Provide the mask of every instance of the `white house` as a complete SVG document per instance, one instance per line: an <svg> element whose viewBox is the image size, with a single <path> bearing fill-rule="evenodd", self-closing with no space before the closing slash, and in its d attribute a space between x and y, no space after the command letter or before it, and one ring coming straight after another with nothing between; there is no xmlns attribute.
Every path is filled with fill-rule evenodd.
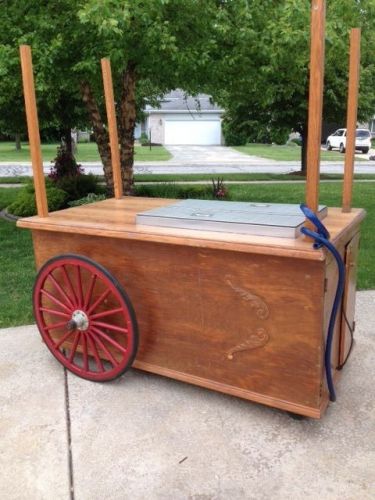
<svg viewBox="0 0 375 500"><path fill-rule="evenodd" d="M205 94L199 94L195 97L187 96L183 90L177 89L164 96L159 108L154 108L147 105L145 111L147 115L146 126L146 133L150 137L152 142L168 145L218 145L222 144L222 136L221 125L222 115L224 111L214 104L209 96Z"/></svg>

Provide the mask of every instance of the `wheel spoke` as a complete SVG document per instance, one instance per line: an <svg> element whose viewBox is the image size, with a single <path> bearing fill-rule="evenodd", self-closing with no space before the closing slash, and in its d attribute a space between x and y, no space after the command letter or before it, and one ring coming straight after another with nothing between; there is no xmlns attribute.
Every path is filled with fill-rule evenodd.
<svg viewBox="0 0 375 500"><path fill-rule="evenodd" d="M67 318L71 318L71 314L64 313L64 312L51 309L42 307L38 309L41 311L53 315Z"/></svg>
<svg viewBox="0 0 375 500"><path fill-rule="evenodd" d="M78 302L77 299L75 292L69 277L67 273L66 269L64 265L61 266L61 267L63 274L64 279L67 287L69 288L71 295L73 299L74 305L76 307Z"/></svg>
<svg viewBox="0 0 375 500"><path fill-rule="evenodd" d="M63 327L66 327L67 323L66 321L62 321L64 322L55 323L44 327L45 329L45 330L49 331L55 329Z"/></svg>
<svg viewBox="0 0 375 500"><path fill-rule="evenodd" d="M77 279L78 293L78 305L80 309L83 305L84 300L83 299L82 283L81 270L80 265L77 265L76 268Z"/></svg>
<svg viewBox="0 0 375 500"><path fill-rule="evenodd" d="M91 280L89 288L86 296L84 302L84 309L87 309L91 301L93 291L96 281L97 276L94 273L91 278Z"/></svg>
<svg viewBox="0 0 375 500"><path fill-rule="evenodd" d="M95 302L89 309L88 308L87 314L89 314L94 310L95 310L98 305L109 295L110 291L110 289L107 289Z"/></svg>
<svg viewBox="0 0 375 500"><path fill-rule="evenodd" d="M102 351L104 351L105 354L109 360L111 364L115 367L119 364L118 363L115 359L112 354L98 336L91 330L90 329L90 333L93 339L99 346Z"/></svg>
<svg viewBox="0 0 375 500"><path fill-rule="evenodd" d="M85 333L86 332L82 332L82 346L83 352L84 366L84 370L87 372L89 368L88 361L88 360L87 339Z"/></svg>
<svg viewBox="0 0 375 500"><path fill-rule="evenodd" d="M86 332L86 333L89 346L90 347L96 362L96 364L100 372L105 372L103 364L101 360L94 341L89 331Z"/></svg>
<svg viewBox="0 0 375 500"><path fill-rule="evenodd" d="M92 321L92 324L99 327L112 330L121 333L128 333L128 329L107 323L98 321Z"/></svg>
<svg viewBox="0 0 375 500"><path fill-rule="evenodd" d="M108 316L114 314L118 313L123 312L123 308L119 307L121 308L118 308L101 312L90 316L91 321L92 320L97 319Z"/></svg>
<svg viewBox="0 0 375 500"><path fill-rule="evenodd" d="M67 305L71 307L72 308L74 308L74 305L66 293L59 284L52 274L52 271L48 276L57 290L63 298L67 301Z"/></svg>
<svg viewBox="0 0 375 500"><path fill-rule="evenodd" d="M103 338L114 347L120 351L121 352L125 354L127 353L127 349L122 346L117 342L105 333L98 329L97 327L93 326L92 327L92 331Z"/></svg>
<svg viewBox="0 0 375 500"><path fill-rule="evenodd" d="M75 355L79 340L81 333L79 330L77 330L71 352L68 360L70 364L73 360Z"/></svg>
<svg viewBox="0 0 375 500"><path fill-rule="evenodd" d="M58 305L65 310L70 313L71 311L68 307L50 293L44 289L41 289L41 293L48 297L51 300L57 305Z"/></svg>
<svg viewBox="0 0 375 500"><path fill-rule="evenodd" d="M71 330L67 332L63 335L63 337L57 342L59 343L55 344L55 349L59 349L60 347L65 341L73 332L75 330Z"/></svg>

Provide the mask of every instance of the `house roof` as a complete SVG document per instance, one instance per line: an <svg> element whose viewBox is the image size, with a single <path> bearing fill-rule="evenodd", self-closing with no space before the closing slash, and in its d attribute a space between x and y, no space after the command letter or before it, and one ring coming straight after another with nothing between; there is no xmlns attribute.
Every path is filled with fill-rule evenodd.
<svg viewBox="0 0 375 500"><path fill-rule="evenodd" d="M204 94L199 94L195 96L188 95L181 89L176 89L165 95L160 102L160 107L155 107L148 105L146 107L146 112L151 113L165 113L169 112L173 113L177 112L200 113L210 113L214 112L222 114L223 110L213 102L211 96Z"/></svg>

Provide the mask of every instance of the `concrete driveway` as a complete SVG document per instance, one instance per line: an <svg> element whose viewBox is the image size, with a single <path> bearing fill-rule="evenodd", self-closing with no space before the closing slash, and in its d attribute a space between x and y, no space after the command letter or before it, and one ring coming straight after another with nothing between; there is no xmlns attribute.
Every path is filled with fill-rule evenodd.
<svg viewBox="0 0 375 500"><path fill-rule="evenodd" d="M229 147L221 146L199 146L182 145L178 146L164 146L171 153L173 157L171 160L174 164L189 165L210 165L214 164L219 165L228 165L232 164L239 165L260 164L265 164L269 163L269 160L255 156L249 156Z"/></svg>
<svg viewBox="0 0 375 500"><path fill-rule="evenodd" d="M357 317L356 346L338 387L338 401L330 406L322 421L307 420L295 421L283 412L165 378L133 370L116 382L104 384L91 383L66 373L52 357L42 343L34 326L11 328L0 331L1 344L0 357L0 492L3 499L147 500L256 500L301 500L373 500L375 488L375 341L375 291L360 292L357 297Z"/></svg>

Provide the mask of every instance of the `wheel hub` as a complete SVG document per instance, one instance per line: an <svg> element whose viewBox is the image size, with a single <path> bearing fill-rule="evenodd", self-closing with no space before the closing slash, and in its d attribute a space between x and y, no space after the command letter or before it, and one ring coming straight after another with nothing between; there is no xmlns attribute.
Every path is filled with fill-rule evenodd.
<svg viewBox="0 0 375 500"><path fill-rule="evenodd" d="M81 331L83 331L87 330L89 325L89 321L87 315L81 310L75 310L72 315L72 317L68 324L69 329L77 329Z"/></svg>

